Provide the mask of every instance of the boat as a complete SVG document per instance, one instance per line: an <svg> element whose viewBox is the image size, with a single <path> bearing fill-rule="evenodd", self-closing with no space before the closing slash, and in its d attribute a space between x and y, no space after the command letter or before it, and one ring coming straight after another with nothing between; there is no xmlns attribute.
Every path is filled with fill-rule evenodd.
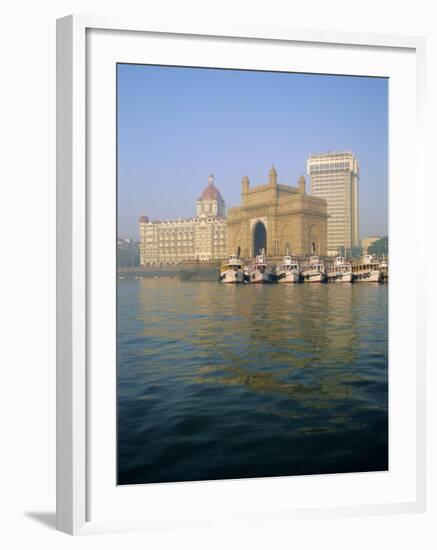
<svg viewBox="0 0 437 550"><path fill-rule="evenodd" d="M332 265L327 268L327 278L328 282L352 282L353 280L352 265L343 257L338 255L335 259Z"/></svg>
<svg viewBox="0 0 437 550"><path fill-rule="evenodd" d="M243 268L243 264L241 260L235 255L231 255L226 263L222 264L220 272L219 281L225 284L233 283L233 284L245 282L245 276Z"/></svg>
<svg viewBox="0 0 437 550"><path fill-rule="evenodd" d="M276 279L278 283L299 283L301 278L299 264L295 261L292 260L291 256L287 255L283 257L282 263L277 266L276 271Z"/></svg>
<svg viewBox="0 0 437 550"><path fill-rule="evenodd" d="M324 262L320 260L318 256L311 256L307 265L302 266L301 271L302 278L303 282L324 282L326 279L326 271L325 267Z"/></svg>
<svg viewBox="0 0 437 550"><path fill-rule="evenodd" d="M256 257L254 262L249 266L248 273L248 279L250 283L274 283L274 275L269 265L266 263L264 250L260 250L260 253Z"/></svg>
<svg viewBox="0 0 437 550"><path fill-rule="evenodd" d="M388 281L389 276L388 273L388 260L386 256L383 256L380 261L379 264L381 272L381 281Z"/></svg>
<svg viewBox="0 0 437 550"><path fill-rule="evenodd" d="M354 282L380 282L382 275L379 262L375 261L372 255L364 255L360 261L352 266L352 270L353 278Z"/></svg>

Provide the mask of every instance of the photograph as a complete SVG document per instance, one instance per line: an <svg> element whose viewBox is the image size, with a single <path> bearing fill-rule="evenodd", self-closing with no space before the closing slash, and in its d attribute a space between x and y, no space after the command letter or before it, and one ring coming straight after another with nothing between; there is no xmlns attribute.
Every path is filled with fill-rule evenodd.
<svg viewBox="0 0 437 550"><path fill-rule="evenodd" d="M116 277L117 306L116 353L117 434L117 485L121 485L389 471L389 373L388 340L389 324L388 77L250 70L238 68L173 66L118 63L116 67L117 258Z"/></svg>
<svg viewBox="0 0 437 550"><path fill-rule="evenodd" d="M2 549L77 550L105 549L154 550L287 550L293 545L304 550L378 550L384 544L399 550L437 550L437 400L433 399L436 375L437 294L433 287L437 223L433 158L437 140L437 40L435 3L418 1L409 9L394 2L260 2L256 0L117 2L99 0L59 2L20 0L3 5L2 147L4 250L2 373Z"/></svg>

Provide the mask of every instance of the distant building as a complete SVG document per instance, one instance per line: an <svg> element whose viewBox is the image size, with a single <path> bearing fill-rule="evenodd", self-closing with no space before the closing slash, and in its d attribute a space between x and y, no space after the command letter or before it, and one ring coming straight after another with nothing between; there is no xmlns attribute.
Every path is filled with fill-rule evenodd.
<svg viewBox="0 0 437 550"><path fill-rule="evenodd" d="M265 249L266 255L271 257L283 255L287 253L296 254L310 254L325 255L327 248L327 206L326 199L307 195L305 189L305 178L301 176L296 187L278 183L276 170L273 166L268 175L268 183L252 187L247 176L243 178L241 185L241 206L229 208L227 221L228 227L228 252L243 257L252 257L259 253L259 249Z"/></svg>
<svg viewBox="0 0 437 550"><path fill-rule="evenodd" d="M350 249L359 246L358 193L359 167L357 158L350 152L342 152L311 155L307 161L307 171L310 177L310 191L312 195L326 199L329 218L327 224L327 246L329 255L336 255L339 249Z"/></svg>
<svg viewBox="0 0 437 550"><path fill-rule="evenodd" d="M368 254L368 250L371 245L381 239L381 237L379 236L368 236L370 237L365 237L361 238L361 246L363 254Z"/></svg>
<svg viewBox="0 0 437 550"><path fill-rule="evenodd" d="M117 241L117 267L132 267L140 265L139 254L139 243L131 238L119 238Z"/></svg>
<svg viewBox="0 0 437 550"><path fill-rule="evenodd" d="M226 258L227 252L227 245L226 208L225 203L214 181L214 175L209 175L208 184L197 201L197 216L192 218L161 221L149 221L148 216L142 216L139 221L140 231L140 265L149 265L167 263L176 263L193 260L204 261L222 259Z"/></svg>

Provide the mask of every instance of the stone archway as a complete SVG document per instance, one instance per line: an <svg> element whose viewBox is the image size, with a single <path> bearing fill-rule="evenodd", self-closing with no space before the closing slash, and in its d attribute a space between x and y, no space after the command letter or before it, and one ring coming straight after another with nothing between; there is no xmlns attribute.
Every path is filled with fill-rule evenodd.
<svg viewBox="0 0 437 550"><path fill-rule="evenodd" d="M316 225L312 225L309 232L309 253L312 255L320 255L321 251L321 233L320 228Z"/></svg>
<svg viewBox="0 0 437 550"><path fill-rule="evenodd" d="M241 242L240 233L241 232L237 231L232 235L231 235L228 242L229 246L228 248L229 250L229 254L236 254L239 258L239 256L241 252Z"/></svg>
<svg viewBox="0 0 437 550"><path fill-rule="evenodd" d="M266 256L267 254L267 231L265 226L263 222L259 221L254 225L253 231L253 245L252 249L253 253L253 257L257 255L261 249L264 249Z"/></svg>
<svg viewBox="0 0 437 550"><path fill-rule="evenodd" d="M291 247L290 242L291 244L291 236L290 225L286 224L282 227L280 239L279 252L282 254L288 255L292 253Z"/></svg>

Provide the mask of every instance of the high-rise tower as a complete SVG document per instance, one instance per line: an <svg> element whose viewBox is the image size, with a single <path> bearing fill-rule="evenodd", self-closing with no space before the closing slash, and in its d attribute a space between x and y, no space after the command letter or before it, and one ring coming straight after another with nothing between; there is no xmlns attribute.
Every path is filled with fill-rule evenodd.
<svg viewBox="0 0 437 550"><path fill-rule="evenodd" d="M310 155L307 161L307 170L310 177L310 189L312 195L325 198L327 202L328 219L327 224L327 239L328 255L337 255L340 248L350 248L359 245L358 195L359 167L357 158L350 152L330 152L324 154Z"/></svg>

